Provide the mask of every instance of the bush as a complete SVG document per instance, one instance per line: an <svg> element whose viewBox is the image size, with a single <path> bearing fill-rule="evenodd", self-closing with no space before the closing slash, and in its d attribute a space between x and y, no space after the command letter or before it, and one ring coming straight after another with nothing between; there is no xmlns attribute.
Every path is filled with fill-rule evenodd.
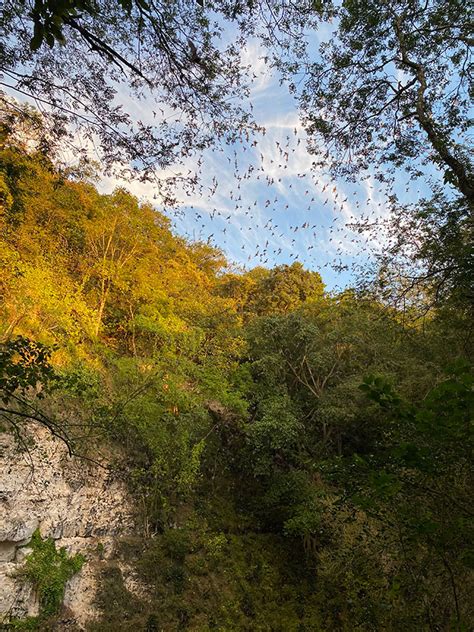
<svg viewBox="0 0 474 632"><path fill-rule="evenodd" d="M42 539L39 529L33 535L30 545L32 549L31 554L27 557L22 574L26 580L32 584L38 596L40 612L37 618L37 624L58 614L62 605L66 583L82 568L85 558L80 554L69 557L64 547L57 550L53 538ZM33 618L31 625L35 622ZM35 629L28 627L25 629Z"/></svg>

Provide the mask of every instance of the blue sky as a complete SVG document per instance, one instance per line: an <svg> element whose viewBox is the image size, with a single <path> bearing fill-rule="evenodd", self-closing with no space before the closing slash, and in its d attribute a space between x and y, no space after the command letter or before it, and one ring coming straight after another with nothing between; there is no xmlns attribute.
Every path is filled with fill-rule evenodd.
<svg viewBox="0 0 474 632"><path fill-rule="evenodd" d="M319 271L329 290L337 290L354 282L357 267L366 264L373 253L384 248L387 239L381 229L374 235L361 234L350 227L359 220L378 220L388 217L387 196L370 172L356 182L334 181L321 169L313 167L314 158L307 152L305 132L300 122L297 104L286 86L264 60L266 53L255 40L249 40L242 52L242 65L251 67L254 77L249 98L255 120L265 130L251 137L248 142L219 145L213 149L186 159L183 163L161 174L164 178L176 172L197 174L199 185L192 191L177 189L178 206L172 209L164 209L155 184L149 182L121 181L113 177L103 177L98 187L104 192L109 192L119 185L127 188L142 200L152 203L158 210L169 214L176 232L190 239L207 241L222 249L231 263L241 269L262 265L267 267L299 261L309 269ZM116 100L137 120L151 124L159 122L152 114L164 108L165 116L171 115L166 104L134 99L120 88ZM397 193L402 201L409 199L412 203L428 192L426 185L410 184L409 193L405 192L406 174L400 174L397 180ZM330 37L333 26L325 24L318 33L311 33L311 46L316 50L319 42Z"/></svg>
<svg viewBox="0 0 474 632"><path fill-rule="evenodd" d="M169 212L176 231L189 238L207 241L221 248L232 263L239 267L271 266L300 260L306 268L320 271L327 288L334 290L350 284L353 278L351 266L366 263L368 256L367 241L348 226L361 216L382 217L386 214L385 198L376 181L370 176L356 184L331 180L324 172L313 167L314 157L307 152L305 134L300 122L297 105L287 88L265 63L263 52L256 43L250 43L243 53L243 63L251 63L255 76L250 97L256 122L264 127L265 131L254 136L248 142L224 145L187 160L173 171L198 173L201 185L190 195L184 190L178 191L179 206ZM152 202L159 210L163 210L156 198L156 190L152 183L129 182L125 185L141 199ZM99 187L104 191L111 191L119 182L112 178L105 178ZM147 119L147 103L128 105L137 109L137 116ZM348 265L349 270L339 273L332 267ZM372 240L371 248L382 247L382 240L379 245Z"/></svg>

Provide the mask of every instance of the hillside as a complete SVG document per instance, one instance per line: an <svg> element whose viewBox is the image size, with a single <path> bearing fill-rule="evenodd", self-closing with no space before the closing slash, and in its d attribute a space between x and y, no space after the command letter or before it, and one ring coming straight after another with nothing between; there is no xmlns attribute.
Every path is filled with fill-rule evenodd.
<svg viewBox="0 0 474 632"><path fill-rule="evenodd" d="M4 602L3 630L468 630L472 624L472 374L470 360L470 306L449 299L435 309L401 312L379 298L350 288L338 294L326 292L319 273L305 270L301 264L238 271L209 243L190 242L172 233L170 218L120 188L109 195L99 194L90 170L60 170L51 151L30 132L19 137L5 124L0 134L0 351L2 436L6 439L1 509L5 525L14 502L19 502L15 487L7 487L34 462L26 499L16 518L18 524L34 510L35 518L27 534L3 535L4 563L13 563L28 606L11 608L13 600ZM75 584L94 573L93 594L81 613L81 604L70 606ZM84 522L71 506L89 511L99 483L103 500ZM47 502L41 484L48 480L56 491ZM66 521L72 538L57 528Z"/></svg>

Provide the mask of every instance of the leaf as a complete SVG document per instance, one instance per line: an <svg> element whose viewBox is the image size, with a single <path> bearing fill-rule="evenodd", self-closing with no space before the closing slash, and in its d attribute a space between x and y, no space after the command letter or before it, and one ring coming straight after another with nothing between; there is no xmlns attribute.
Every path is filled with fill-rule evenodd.
<svg viewBox="0 0 474 632"><path fill-rule="evenodd" d="M54 46L55 39L52 33L47 33L45 37L47 43L50 48L53 48Z"/></svg>
<svg viewBox="0 0 474 632"><path fill-rule="evenodd" d="M43 41L43 26L39 22L35 22L34 27L34 33L32 38L30 42L30 50L35 51L39 49Z"/></svg>

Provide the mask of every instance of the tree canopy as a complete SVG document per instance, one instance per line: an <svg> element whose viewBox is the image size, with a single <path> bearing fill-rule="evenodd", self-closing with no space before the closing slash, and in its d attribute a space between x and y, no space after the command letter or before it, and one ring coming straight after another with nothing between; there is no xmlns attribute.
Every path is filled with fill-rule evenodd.
<svg viewBox="0 0 474 632"><path fill-rule="evenodd" d="M472 164L466 142L470 35L467 4L455 1L263 3L41 1L3 3L0 60L3 86L46 106L42 114L2 93L0 128L0 346L1 431L14 432L22 457L34 448L32 428L38 423L68 445L71 454L105 464L126 483L136 508L136 531L102 564L96 598L100 613L89 630L221 629L226 630L471 630L474 556L472 517ZM67 167L57 157L63 143L97 142L102 163L146 178L190 153L249 130L252 118L242 109L245 73L238 51L248 35L259 36L299 99L315 165L352 180L372 174L386 184L392 211L387 221L389 235L370 285L328 293L319 274L297 263L241 270L208 242L187 240L176 234L166 213L120 187L105 195L97 189L95 167L86 161ZM133 119L120 90L127 84L139 103L168 102L154 123ZM403 166L412 178L425 177L428 188L422 202L403 202L396 186ZM62 579L49 620L5 621L8 630L59 625ZM54 562L55 548L37 532L25 569L33 569L41 545ZM149 590L134 593L119 570L126 565ZM328 34L316 57L311 38L323 24ZM223 36L225 22L235 24L228 43Z"/></svg>
<svg viewBox="0 0 474 632"><path fill-rule="evenodd" d="M203 4L192 1L180 3L135 1L95 2L73 0L65 2L7 2L2 5L0 57L1 86L14 95L32 98L39 109L49 113L46 120L48 136L86 154L93 147L104 167L117 169L124 177L131 174L146 178L183 157L214 143L217 138L230 137L252 125L249 114L235 98L245 94L244 75L236 42L222 43L222 27ZM142 104L137 118L132 100ZM144 116L145 102L152 104L149 115ZM77 132L83 141L78 143Z"/></svg>

